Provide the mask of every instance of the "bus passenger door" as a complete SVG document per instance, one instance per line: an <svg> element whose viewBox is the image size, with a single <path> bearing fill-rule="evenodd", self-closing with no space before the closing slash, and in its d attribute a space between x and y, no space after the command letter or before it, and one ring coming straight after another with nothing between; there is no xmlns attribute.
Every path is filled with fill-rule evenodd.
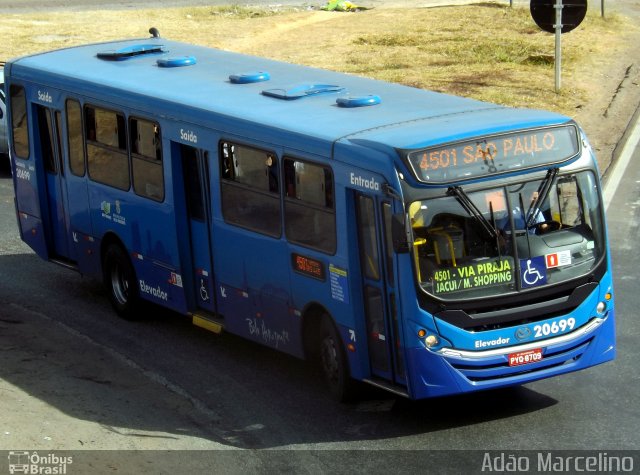
<svg viewBox="0 0 640 475"><path fill-rule="evenodd" d="M49 217L49 253L52 258L62 258L67 259L71 258L69 251L70 230L64 166L61 143L61 113L40 105L36 105L37 125L36 153L40 154L45 171L47 208Z"/></svg>
<svg viewBox="0 0 640 475"><path fill-rule="evenodd" d="M368 350L371 371L374 376L396 384L406 385L406 380L401 331L398 319L394 271L394 262L391 235L391 204L376 197L358 193L356 195L357 221L362 279Z"/></svg>
<svg viewBox="0 0 640 475"><path fill-rule="evenodd" d="M173 143L173 147L179 147L182 165L187 213L192 264L195 293L195 299L199 308L214 313L215 311L213 273L211 247L211 218L209 170L209 152L188 145Z"/></svg>

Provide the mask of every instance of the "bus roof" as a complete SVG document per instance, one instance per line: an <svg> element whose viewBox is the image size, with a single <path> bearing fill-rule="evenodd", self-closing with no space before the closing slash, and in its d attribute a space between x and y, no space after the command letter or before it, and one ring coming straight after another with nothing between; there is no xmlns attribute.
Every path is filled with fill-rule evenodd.
<svg viewBox="0 0 640 475"><path fill-rule="evenodd" d="M189 114L180 111L179 105L201 112L205 118L209 112L299 134L332 143L341 139L380 143L393 148L408 149L424 147L434 144L515 129L566 123L569 118L550 112L516 109L360 77L157 38L147 38L74 47L20 58L12 62L10 72L12 77L24 80L36 80L52 87L73 86L73 91L98 99L111 92L126 103L144 110L157 112L159 100L171 108L162 114L189 121ZM380 104L360 107L338 107L336 98L366 98L372 95L380 99ZM243 82L266 72L270 80L237 84L230 80L230 75L238 75ZM286 94L285 98L264 94L266 89L276 96Z"/></svg>

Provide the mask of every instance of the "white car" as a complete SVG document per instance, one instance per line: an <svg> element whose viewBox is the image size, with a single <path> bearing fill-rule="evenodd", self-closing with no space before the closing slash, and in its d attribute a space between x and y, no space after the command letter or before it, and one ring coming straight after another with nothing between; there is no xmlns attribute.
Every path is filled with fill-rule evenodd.
<svg viewBox="0 0 640 475"><path fill-rule="evenodd" d="M8 134L7 125L6 102L6 97L4 89L4 69L0 67L0 156L8 156Z"/></svg>

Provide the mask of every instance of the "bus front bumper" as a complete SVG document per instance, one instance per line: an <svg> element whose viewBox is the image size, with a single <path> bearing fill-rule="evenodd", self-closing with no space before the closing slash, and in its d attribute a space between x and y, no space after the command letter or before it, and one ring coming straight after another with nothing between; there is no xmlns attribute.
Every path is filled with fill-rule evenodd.
<svg viewBox="0 0 640 475"><path fill-rule="evenodd" d="M417 399L525 384L533 381L583 369L612 360L615 356L615 343L614 312L612 308L604 318L593 318L586 324L570 333L557 337L525 344L482 351L458 350L454 348L443 348L433 351L420 347L409 350L409 359L415 376L411 382L410 393L413 398ZM524 364L510 365L511 355L538 353L543 357L532 362Z"/></svg>

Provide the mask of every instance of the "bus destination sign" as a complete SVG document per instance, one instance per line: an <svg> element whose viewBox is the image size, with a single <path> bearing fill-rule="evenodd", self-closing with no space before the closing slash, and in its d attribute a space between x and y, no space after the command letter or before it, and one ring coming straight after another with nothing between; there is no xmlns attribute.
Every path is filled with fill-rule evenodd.
<svg viewBox="0 0 640 475"><path fill-rule="evenodd" d="M423 182L437 183L450 182L498 174L541 166L561 163L575 157L580 151L577 130L573 124L540 129L536 129L479 138L426 149L418 150L408 153L408 159L417 179Z"/></svg>
<svg viewBox="0 0 640 475"><path fill-rule="evenodd" d="M324 281L325 279L325 268L322 262L318 260L295 253L291 253L291 261L293 269L297 272L316 279Z"/></svg>

